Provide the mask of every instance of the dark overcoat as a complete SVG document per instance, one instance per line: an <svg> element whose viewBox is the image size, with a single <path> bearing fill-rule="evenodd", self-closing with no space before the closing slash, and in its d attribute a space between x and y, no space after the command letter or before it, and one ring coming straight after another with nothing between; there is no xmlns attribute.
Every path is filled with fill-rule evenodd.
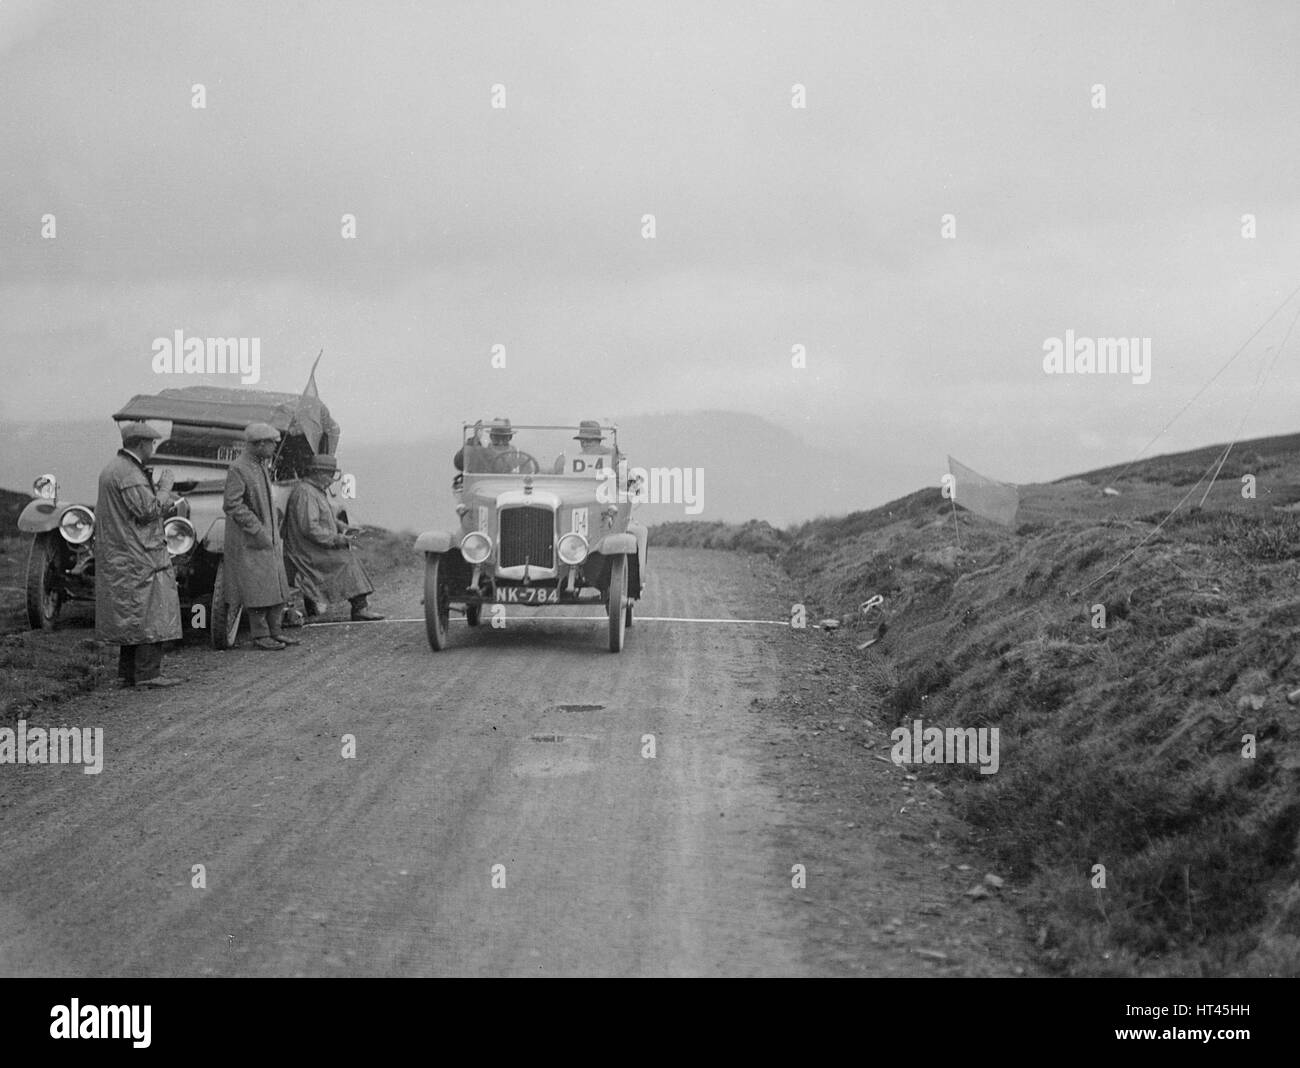
<svg viewBox="0 0 1300 1068"><path fill-rule="evenodd" d="M289 601L290 593L283 560L283 543L275 513L270 479L266 467L247 448L228 469L223 504L226 519L224 541L224 562L228 600L252 609L271 607Z"/></svg>

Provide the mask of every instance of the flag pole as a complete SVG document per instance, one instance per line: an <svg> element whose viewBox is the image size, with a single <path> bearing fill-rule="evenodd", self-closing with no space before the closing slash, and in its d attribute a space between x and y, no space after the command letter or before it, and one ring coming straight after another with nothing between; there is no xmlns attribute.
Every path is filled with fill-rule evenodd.
<svg viewBox="0 0 1300 1068"><path fill-rule="evenodd" d="M294 410L289 429L295 424L301 411L302 404L314 380L314 375L319 361L323 354L323 346L313 364L309 376L308 382L299 398ZM271 469L274 471L281 452L288 439L288 430L282 435L272 460ZM312 446L314 452L316 446Z"/></svg>

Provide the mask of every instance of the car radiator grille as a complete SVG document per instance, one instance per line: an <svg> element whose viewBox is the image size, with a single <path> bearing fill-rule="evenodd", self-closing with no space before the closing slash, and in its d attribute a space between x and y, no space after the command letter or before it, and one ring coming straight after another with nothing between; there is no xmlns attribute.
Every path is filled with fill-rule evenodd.
<svg viewBox="0 0 1300 1068"><path fill-rule="evenodd" d="M500 543L499 566L506 567L522 566L526 561L531 566L550 569L554 567L554 514L549 508L527 507L514 507L500 511Z"/></svg>

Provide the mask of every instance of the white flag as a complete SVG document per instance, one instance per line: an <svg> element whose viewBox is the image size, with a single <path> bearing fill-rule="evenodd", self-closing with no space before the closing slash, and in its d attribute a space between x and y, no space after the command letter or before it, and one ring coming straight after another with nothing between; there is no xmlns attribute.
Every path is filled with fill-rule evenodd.
<svg viewBox="0 0 1300 1068"><path fill-rule="evenodd" d="M987 519L1010 527L1014 525L1019 503L1018 490L1016 486L999 482L981 475L948 456L949 469L954 479L953 498L957 504Z"/></svg>

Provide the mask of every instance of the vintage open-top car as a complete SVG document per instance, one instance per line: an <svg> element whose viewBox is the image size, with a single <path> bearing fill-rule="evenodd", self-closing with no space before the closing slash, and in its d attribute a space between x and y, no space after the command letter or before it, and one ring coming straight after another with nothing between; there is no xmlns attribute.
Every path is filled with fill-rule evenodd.
<svg viewBox="0 0 1300 1068"><path fill-rule="evenodd" d="M223 500L226 472L243 447L243 428L250 422L267 422L281 432L283 445L275 460L272 487L278 521L282 519L289 493L313 452L335 452L340 430L318 398L260 390L197 386L135 396L112 417L115 421L147 422L164 434L149 463L150 469L169 468L175 476L174 491L183 498L164 526L187 626L191 621L190 605L203 602L208 608L207 625L214 648L225 649L234 643L243 607L226 599L222 563L225 523ZM66 601L94 601L94 505L59 501L55 477L45 474L34 483L35 498L19 516L19 530L34 535L27 572L27 611L32 628L53 627ZM334 501L341 518L348 520L340 502Z"/></svg>
<svg viewBox="0 0 1300 1068"><path fill-rule="evenodd" d="M618 445L617 427L585 422L581 427L515 425L499 420L494 424L463 424L463 446L454 461L463 470L454 483L461 528L457 531L426 531L418 536L414 547L425 556L424 610L428 643L435 652L447 647L451 605L463 606L469 626L478 626L484 605L529 606L603 604L608 614L609 650L620 652L646 577L647 530L630 517L633 497Z"/></svg>

